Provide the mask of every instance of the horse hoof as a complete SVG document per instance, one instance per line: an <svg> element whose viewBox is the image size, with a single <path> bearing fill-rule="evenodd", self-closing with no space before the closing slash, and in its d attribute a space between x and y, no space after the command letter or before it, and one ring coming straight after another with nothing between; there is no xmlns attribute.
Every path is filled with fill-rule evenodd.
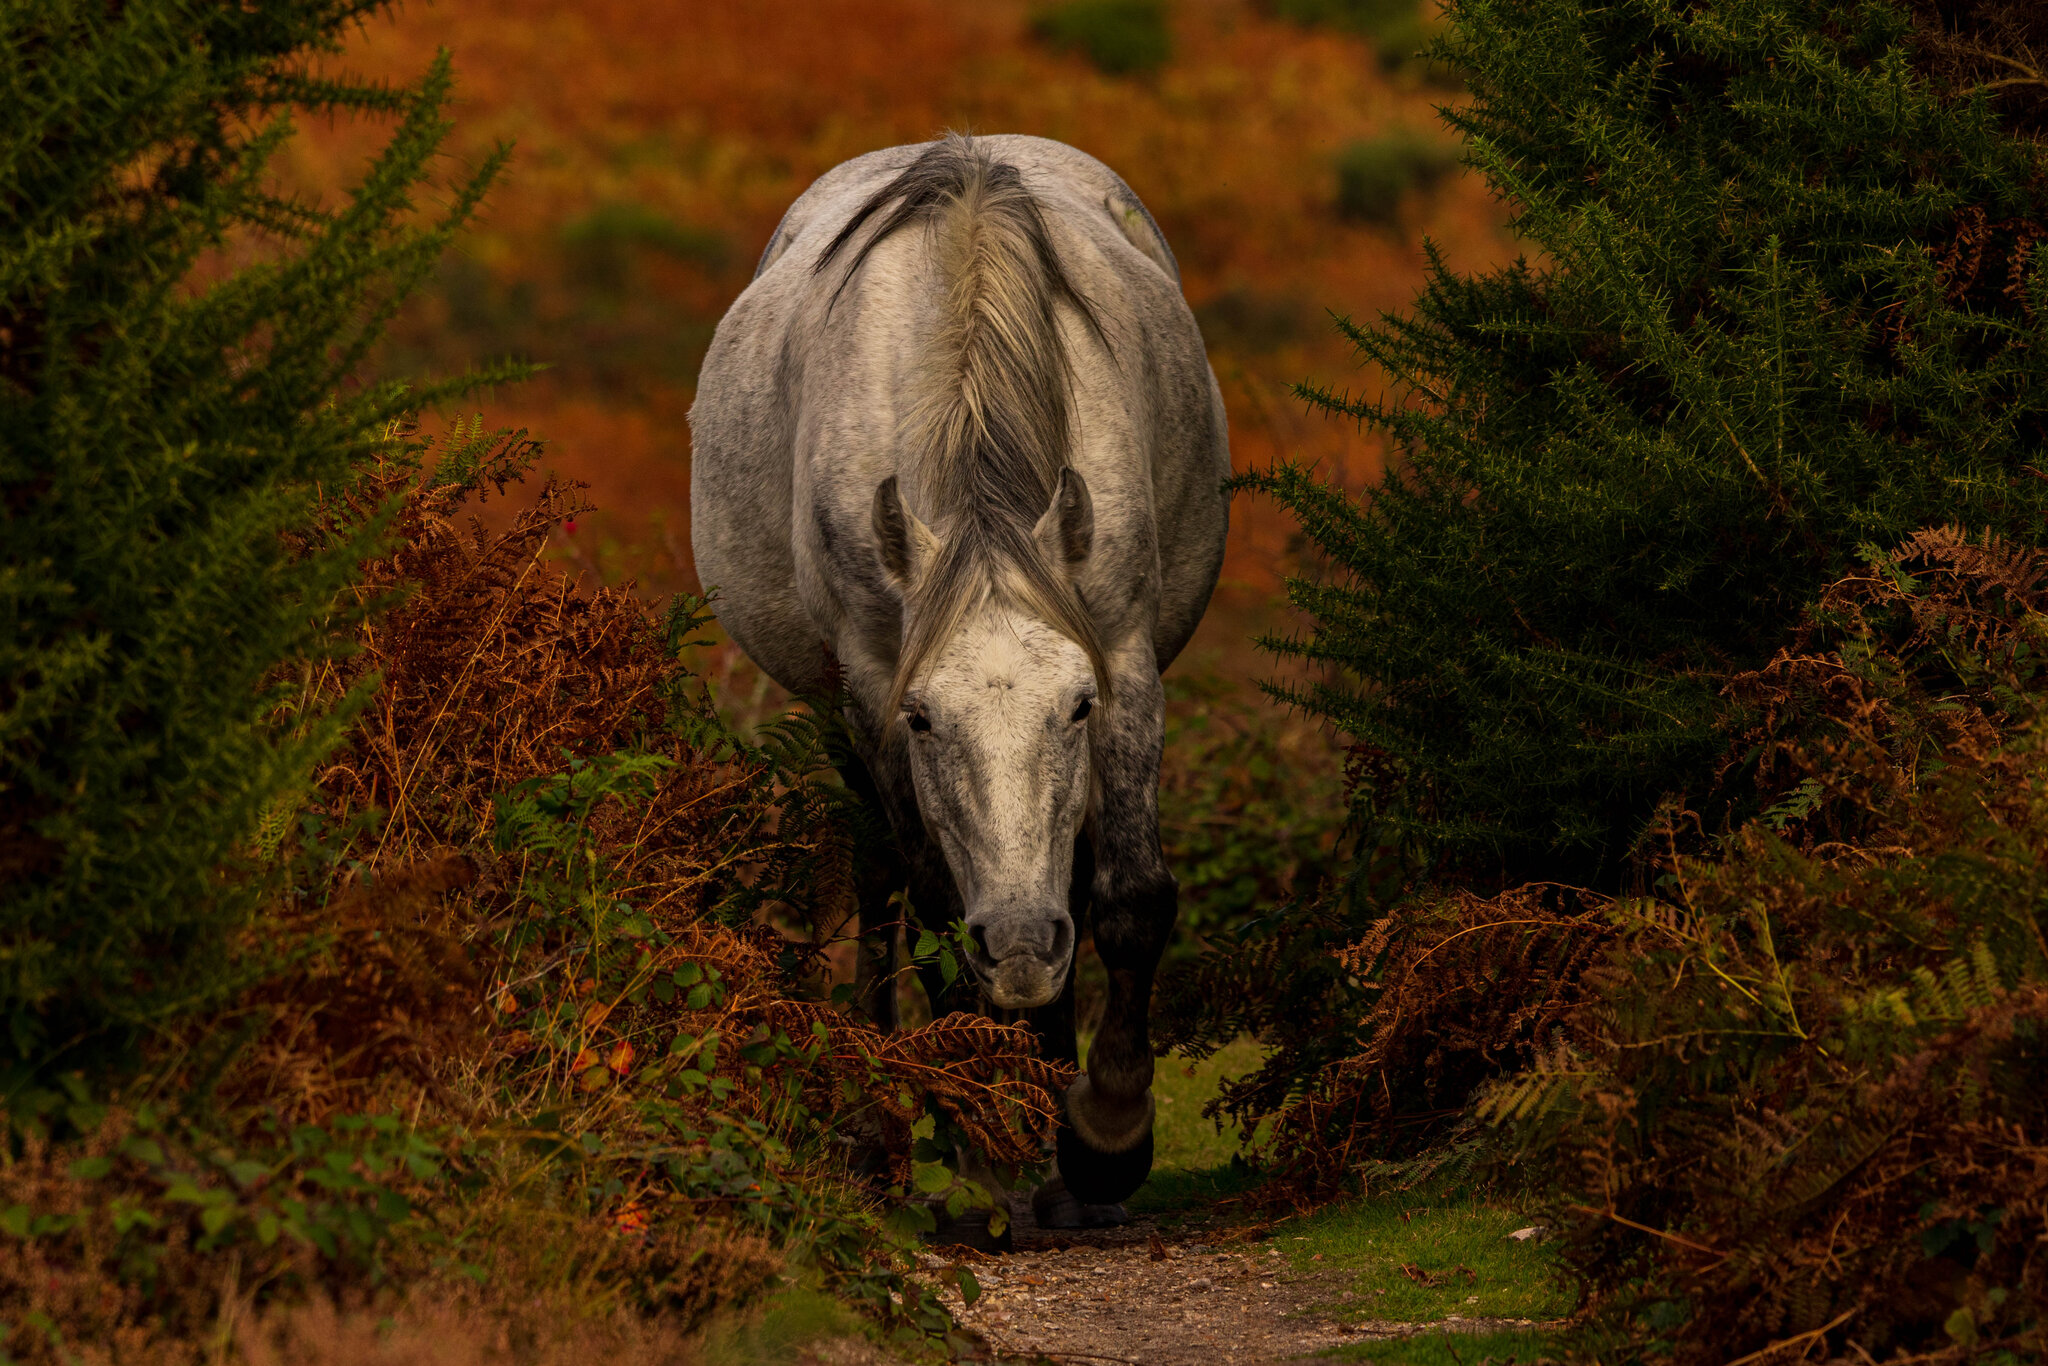
<svg viewBox="0 0 2048 1366"><path fill-rule="evenodd" d="M1011 1228L1006 1226L1001 1234L990 1234L987 1213L969 1214L957 1219L947 1217L941 1207L934 1212L939 1216L934 1230L922 1236L924 1243L935 1246L964 1246L979 1252L992 1253L1008 1253L1014 1249Z"/></svg>
<svg viewBox="0 0 2048 1366"><path fill-rule="evenodd" d="M1129 1223L1130 1216L1122 1204L1083 1204L1068 1189L1057 1175L1033 1193L1033 1215L1039 1227L1047 1229L1095 1229L1120 1227Z"/></svg>
<svg viewBox="0 0 2048 1366"><path fill-rule="evenodd" d="M1066 1188L1080 1204L1094 1206L1115 1206L1134 1194L1149 1176L1154 1154L1153 1134L1149 1129L1134 1147L1119 1153L1105 1153L1089 1147L1070 1126L1062 1124L1057 1134L1057 1163Z"/></svg>

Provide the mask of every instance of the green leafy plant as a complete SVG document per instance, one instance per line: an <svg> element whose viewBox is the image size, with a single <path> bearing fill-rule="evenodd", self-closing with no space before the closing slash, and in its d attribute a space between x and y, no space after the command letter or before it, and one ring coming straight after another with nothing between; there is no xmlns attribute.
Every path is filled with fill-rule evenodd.
<svg viewBox="0 0 2048 1366"><path fill-rule="evenodd" d="M1180 915L1169 958L1180 961L1196 953L1205 941L1229 938L1251 921L1308 895L1339 872L1344 855L1339 842L1348 814L1341 764L1320 728L1298 722L1215 676L1179 672L1167 678L1166 752L1159 797L1163 847L1180 885Z"/></svg>

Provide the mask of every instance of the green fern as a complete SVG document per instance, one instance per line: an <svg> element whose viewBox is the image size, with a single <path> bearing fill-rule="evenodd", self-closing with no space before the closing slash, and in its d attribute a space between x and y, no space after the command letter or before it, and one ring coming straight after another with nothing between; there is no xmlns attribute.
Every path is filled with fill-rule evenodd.
<svg viewBox="0 0 2048 1366"><path fill-rule="evenodd" d="M1484 1088L1473 1105L1474 1115L1492 1126L1518 1125L1534 1130L1576 1108L1589 1086L1603 1075L1580 1058L1566 1039L1554 1038L1549 1049L1539 1051L1533 1065L1519 1073L1502 1078Z"/></svg>
<svg viewBox="0 0 2048 1366"><path fill-rule="evenodd" d="M1992 1007L2007 993L1998 966L1985 940L1977 939L1967 953L1949 959L1938 973L1925 966L1914 967L1911 974L1914 987L1909 1023L1936 1022L1945 1024L1962 1021L1979 1011Z"/></svg>

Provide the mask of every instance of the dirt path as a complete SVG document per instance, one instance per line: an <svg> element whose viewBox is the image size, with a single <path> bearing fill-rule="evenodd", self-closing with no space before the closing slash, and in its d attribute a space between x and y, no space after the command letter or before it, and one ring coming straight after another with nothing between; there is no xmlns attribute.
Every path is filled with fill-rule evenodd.
<svg viewBox="0 0 2048 1366"><path fill-rule="evenodd" d="M1142 1216L1123 1229L1090 1232L1040 1230L1020 1196L1013 1252L999 1255L940 1248L921 1259L925 1272L963 1324L984 1338L996 1360L1050 1358L1060 1362L1120 1362L1148 1366L1259 1366L1314 1354L1341 1345L1407 1336L1423 1330L1422 1324L1336 1320L1328 1310L1353 1298L1354 1277L1342 1272L1299 1272L1289 1267L1277 1250L1255 1242L1201 1243L1198 1235L1162 1236L1152 1220ZM983 1292L974 1305L964 1305L945 1272L958 1261L967 1264ZM1518 1326L1511 1319L1454 1319L1443 1325L1459 1332Z"/></svg>

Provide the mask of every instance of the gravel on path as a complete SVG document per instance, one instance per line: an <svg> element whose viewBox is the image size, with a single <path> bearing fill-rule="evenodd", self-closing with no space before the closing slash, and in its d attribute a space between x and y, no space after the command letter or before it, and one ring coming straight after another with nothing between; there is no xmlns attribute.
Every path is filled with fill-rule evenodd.
<svg viewBox="0 0 2048 1366"><path fill-rule="evenodd" d="M1341 1271L1295 1271L1276 1249L1250 1242L1204 1244L1187 1235L1165 1238L1152 1220L1141 1216L1122 1229L1088 1231L1041 1230L1032 1220L1026 1199L1018 1196L1011 1253L990 1254L955 1248L932 1248L920 1258L921 1278L935 1288L963 1325L983 1340L995 1361L1108 1362L1150 1366L1265 1366L1350 1344L1409 1336L1421 1331L1481 1331L1528 1325L1516 1320L1451 1318L1439 1325L1339 1318L1331 1309L1355 1304L1356 1275ZM952 1267L966 1265L983 1292L968 1306L953 1283Z"/></svg>

